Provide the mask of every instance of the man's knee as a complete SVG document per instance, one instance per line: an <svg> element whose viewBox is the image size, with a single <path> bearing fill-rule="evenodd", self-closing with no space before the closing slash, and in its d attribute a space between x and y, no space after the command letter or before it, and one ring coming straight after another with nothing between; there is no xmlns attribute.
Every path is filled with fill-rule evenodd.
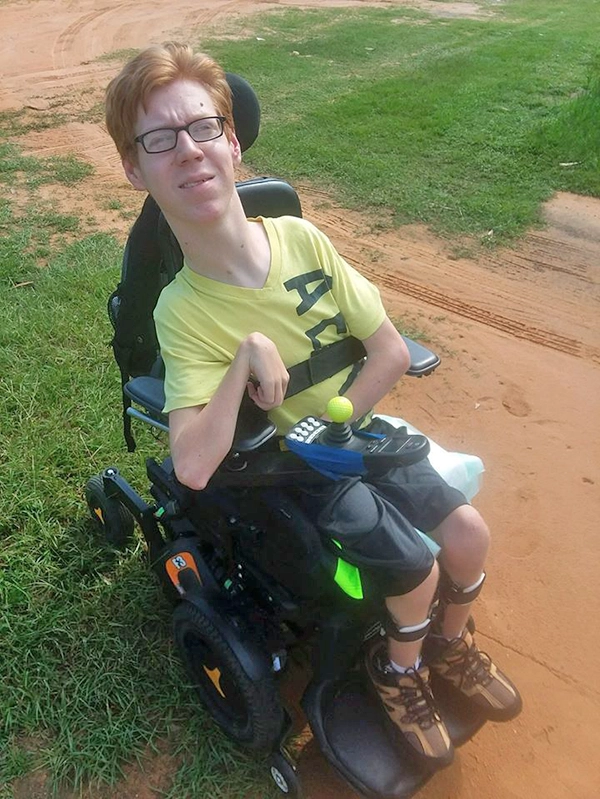
<svg viewBox="0 0 600 799"><path fill-rule="evenodd" d="M440 541L444 549L454 548L459 550L465 548L471 550L483 551L487 552L491 537L489 529L482 516L470 505L462 505L453 511L438 527L436 539Z"/></svg>
<svg viewBox="0 0 600 799"><path fill-rule="evenodd" d="M441 546L441 558L444 568L458 585L470 585L483 571L490 543L490 531L480 514L468 504L458 508L445 519L438 529L436 538Z"/></svg>

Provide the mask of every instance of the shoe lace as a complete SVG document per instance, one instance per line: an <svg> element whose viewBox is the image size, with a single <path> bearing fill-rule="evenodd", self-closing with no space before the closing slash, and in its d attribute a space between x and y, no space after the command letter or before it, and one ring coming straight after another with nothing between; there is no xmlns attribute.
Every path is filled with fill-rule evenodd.
<svg viewBox="0 0 600 799"><path fill-rule="evenodd" d="M441 719L428 683L423 678L417 669L412 668L406 671L404 675L410 675L414 681L413 685L408 684L400 681L398 685L399 694L391 700L393 704L404 707L406 720L417 724L422 728L430 727Z"/></svg>
<svg viewBox="0 0 600 799"><path fill-rule="evenodd" d="M456 649L452 656L452 660L448 665L447 676L458 676L460 681L459 687L469 688L476 684L486 686L493 680L490 671L492 661L488 654L479 650L474 643L470 644L463 640L456 645Z"/></svg>

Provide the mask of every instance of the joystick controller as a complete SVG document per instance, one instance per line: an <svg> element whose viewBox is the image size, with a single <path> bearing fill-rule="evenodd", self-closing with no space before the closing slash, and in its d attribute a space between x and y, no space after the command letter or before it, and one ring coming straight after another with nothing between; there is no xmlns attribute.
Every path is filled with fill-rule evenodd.
<svg viewBox="0 0 600 799"><path fill-rule="evenodd" d="M321 443L329 446L338 447L342 446L352 440L353 432L348 422L354 411L353 404L347 397L341 396L337 396L328 401L326 408L326 412L332 422L325 429L322 435Z"/></svg>
<svg viewBox="0 0 600 799"><path fill-rule="evenodd" d="M407 466L417 462L427 456L430 448L428 439L423 435L407 433L406 428L400 428L388 435L378 434L360 430L354 431L348 422L354 412L351 401L345 397L338 396L329 401L326 410L331 422L312 416L307 416L295 425L284 438L288 449L304 459L315 469L330 477L337 478L346 475L364 475L370 472L384 472L395 466Z"/></svg>

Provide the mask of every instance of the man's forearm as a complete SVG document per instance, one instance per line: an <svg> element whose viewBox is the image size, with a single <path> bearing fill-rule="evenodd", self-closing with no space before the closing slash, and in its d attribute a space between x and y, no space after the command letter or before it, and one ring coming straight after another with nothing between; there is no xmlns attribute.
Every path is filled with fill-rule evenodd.
<svg viewBox="0 0 600 799"><path fill-rule="evenodd" d="M401 363L378 362L371 356L366 362L358 376L345 394L352 402L354 410L352 420L358 419L373 408L394 386L406 371L406 367Z"/></svg>
<svg viewBox="0 0 600 799"><path fill-rule="evenodd" d="M217 390L207 405L173 411L170 415L170 443L175 471L179 480L191 488L199 490L204 488L232 446L240 404L248 386L251 399L261 408L267 411L279 406L283 402L289 378L288 373L274 343L262 334L254 331L241 342L236 354ZM257 386L249 385L251 375Z"/></svg>
<svg viewBox="0 0 600 799"><path fill-rule="evenodd" d="M175 472L179 480L185 485L198 491L204 488L231 448L235 432L240 404L248 381L248 366L240 359L233 361L217 390L209 402L202 409L183 409L190 412L186 415L180 414L181 423L171 424L170 445ZM178 413L173 412L171 419Z"/></svg>
<svg viewBox="0 0 600 799"><path fill-rule="evenodd" d="M376 333L363 341L367 354L366 362L355 380L344 394L352 401L354 408L353 419L359 418L373 408L394 386L410 366L410 356L402 338L390 321L386 319Z"/></svg>

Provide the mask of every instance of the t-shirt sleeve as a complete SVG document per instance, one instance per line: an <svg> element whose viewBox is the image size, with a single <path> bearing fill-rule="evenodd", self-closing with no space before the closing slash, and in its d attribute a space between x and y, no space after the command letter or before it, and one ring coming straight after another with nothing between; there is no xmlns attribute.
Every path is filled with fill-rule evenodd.
<svg viewBox="0 0 600 799"><path fill-rule="evenodd" d="M155 309L154 319L162 357L165 364L165 399L164 413L181 408L205 405L216 391L233 358L232 354L215 346L213 342L208 342L192 328L186 318L185 309L180 303L172 302L168 286L163 292Z"/></svg>
<svg viewBox="0 0 600 799"><path fill-rule="evenodd" d="M350 334L359 339L364 340L376 332L386 317L386 313L378 288L353 267L341 256L327 237L322 232L315 228L316 235L322 261L332 276L332 283L331 290L337 304L344 317Z"/></svg>

